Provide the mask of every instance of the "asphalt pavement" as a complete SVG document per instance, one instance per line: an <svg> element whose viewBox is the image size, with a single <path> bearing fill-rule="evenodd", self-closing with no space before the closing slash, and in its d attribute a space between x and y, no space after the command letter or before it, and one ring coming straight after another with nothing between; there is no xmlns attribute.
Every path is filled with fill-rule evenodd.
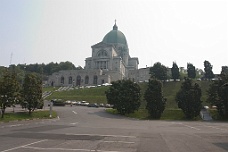
<svg viewBox="0 0 228 152"><path fill-rule="evenodd" d="M58 152L74 151L81 152L86 152L90 151L95 152L194 152L200 152L204 151L213 152L223 152L228 151L228 123L217 122L189 121L163 121L157 120L151 121L128 118L118 115L113 115L105 112L105 108L99 108L75 106L67 106L63 107L52 107L59 115L56 119L40 120L17 121L6 123L0 123L0 151L5 152Z"/></svg>

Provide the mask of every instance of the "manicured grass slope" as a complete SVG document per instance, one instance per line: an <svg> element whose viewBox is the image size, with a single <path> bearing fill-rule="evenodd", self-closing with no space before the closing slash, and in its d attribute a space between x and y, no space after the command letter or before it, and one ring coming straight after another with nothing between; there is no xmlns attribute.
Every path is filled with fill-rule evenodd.
<svg viewBox="0 0 228 152"><path fill-rule="evenodd" d="M87 101L93 103L104 103L108 102L106 100L105 92L108 88L109 87L105 87L101 86L103 87L90 88L78 89L66 91L57 92L59 91L52 92L54 93L46 99L48 100L55 99L71 100L82 101Z"/></svg>
<svg viewBox="0 0 228 152"><path fill-rule="evenodd" d="M164 82L163 85L163 94L165 98L167 98L166 108L178 108L178 107L175 100L176 93L180 90L182 82ZM207 94L206 90L208 89L211 82L207 81L193 81L200 85L202 91L202 95L201 100L203 101L203 105L208 105L208 103L206 103ZM141 89L142 97L142 102L141 107L145 107L146 103L147 102L143 101L143 95L147 87L147 83L141 83L140 86L142 90Z"/></svg>
<svg viewBox="0 0 228 152"><path fill-rule="evenodd" d="M107 103L105 92L109 87L108 86L106 87L102 86L102 87L91 88L77 89L68 91L64 91L60 92L54 91L52 95L47 98L47 100L56 99L70 100L83 101L83 100L86 101L93 103ZM163 93L167 100L166 108L178 108L176 103L175 100L175 96L176 94L179 90L181 86L181 82L166 82L164 83L163 84ZM212 82L206 81L195 81L201 86L202 92L202 97L203 105L208 105L205 101L207 96L206 91L209 87L209 84ZM144 102L143 99L143 95L147 87L147 83L140 83L142 97L141 95L141 108L144 108L146 104L145 100ZM44 92L45 90L47 88L44 88Z"/></svg>

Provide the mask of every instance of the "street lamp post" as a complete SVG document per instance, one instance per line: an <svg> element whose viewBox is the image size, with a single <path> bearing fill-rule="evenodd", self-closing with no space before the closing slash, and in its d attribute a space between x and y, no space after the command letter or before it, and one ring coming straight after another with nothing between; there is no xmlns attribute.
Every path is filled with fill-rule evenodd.
<svg viewBox="0 0 228 152"><path fill-rule="evenodd" d="M51 119L52 115L52 111L53 103L54 102L50 101L50 109L49 113L51 114L49 116Z"/></svg>

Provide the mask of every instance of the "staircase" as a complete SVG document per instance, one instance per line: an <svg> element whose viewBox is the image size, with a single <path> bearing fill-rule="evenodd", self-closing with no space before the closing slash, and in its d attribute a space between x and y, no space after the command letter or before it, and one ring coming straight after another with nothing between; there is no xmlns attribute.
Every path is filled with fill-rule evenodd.
<svg viewBox="0 0 228 152"><path fill-rule="evenodd" d="M212 121L213 120L208 111L206 110L208 109L203 109L200 111L200 115L202 119L202 120L207 121Z"/></svg>

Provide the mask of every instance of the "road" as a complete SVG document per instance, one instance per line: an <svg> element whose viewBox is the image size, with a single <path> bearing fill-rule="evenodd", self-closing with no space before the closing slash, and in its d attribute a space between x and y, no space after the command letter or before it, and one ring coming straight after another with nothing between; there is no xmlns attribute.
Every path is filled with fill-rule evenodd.
<svg viewBox="0 0 228 152"><path fill-rule="evenodd" d="M84 152L92 151L93 152L203 152L223 152L228 151L228 123L203 122L187 121L156 121L140 120L123 117L124 116L113 115L106 113L103 108L94 108L75 106L71 107L67 106L65 107L54 107L53 109L57 111L59 116L57 119L43 120L34 120L5 123L0 123L0 151L5 152L65 152L69 151Z"/></svg>

